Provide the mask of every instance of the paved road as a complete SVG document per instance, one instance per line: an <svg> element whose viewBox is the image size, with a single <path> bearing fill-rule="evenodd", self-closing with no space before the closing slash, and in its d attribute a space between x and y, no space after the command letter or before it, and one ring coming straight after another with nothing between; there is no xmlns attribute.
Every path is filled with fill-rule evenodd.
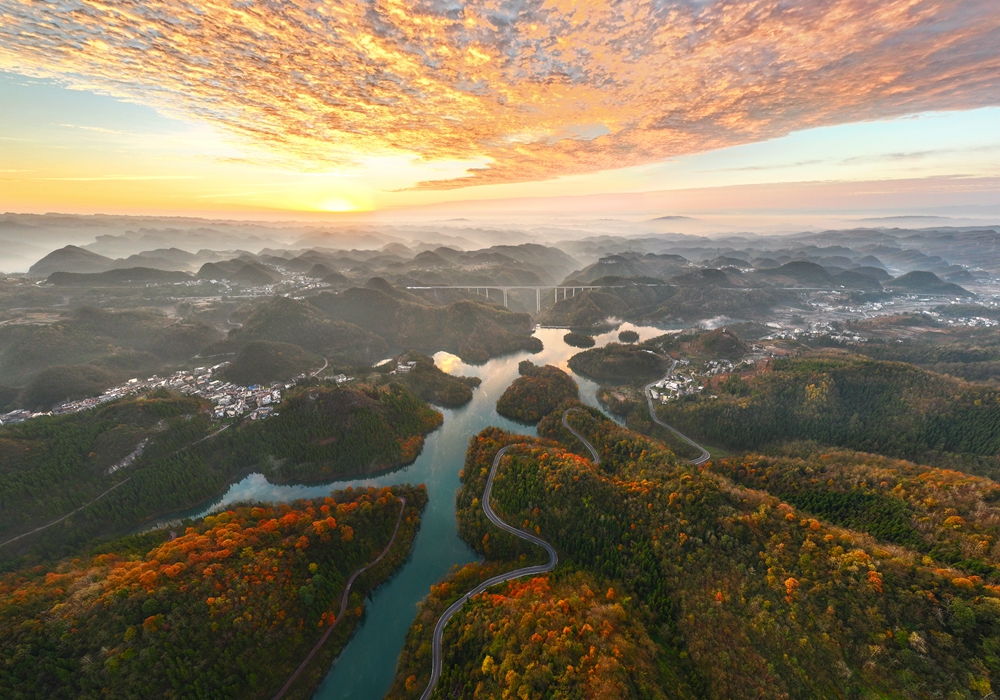
<svg viewBox="0 0 1000 700"><path fill-rule="evenodd" d="M572 411L580 411L583 409L575 408L570 408L563 413L561 421L563 426L585 445L592 455L592 460L595 465L600 465L600 459L596 450L593 446L584 436L567 423L567 415Z"/></svg>
<svg viewBox="0 0 1000 700"><path fill-rule="evenodd" d="M665 379L669 378L678 363L676 359L673 363L663 378L645 386L644 391L647 399L650 415L653 421L662 426L668 429L685 442L699 450L700 454L696 459L688 460L691 464L696 465L702 464L710 459L710 453L700 445L670 425L658 418L650 391L654 384Z"/></svg>
<svg viewBox="0 0 1000 700"><path fill-rule="evenodd" d="M328 360L325 356L324 359L324 364L322 367L311 374L312 377L315 377L322 372L327 368L329 364Z"/></svg>
<svg viewBox="0 0 1000 700"><path fill-rule="evenodd" d="M506 445L496 455L487 482L482 499L483 510L491 522L502 529L543 548L548 552L549 560L547 564L528 567L495 576L480 584L453 603L443 614L435 626L433 637L433 652L432 673L429 683L420 700L429 700L441 675L442 669L442 652L441 648L444 629L451 616L461 608L467 600L494 585L522 577L550 572L554 569L558 561L558 555L551 545L535 535L511 526L499 518L490 505L492 485L499 463L506 452L516 445Z"/></svg>
<svg viewBox="0 0 1000 700"><path fill-rule="evenodd" d="M319 650L339 623L345 614L352 585L358 576L374 566L386 556L393 544L397 535L406 504L406 497L400 497L401 506L393 534L385 548L377 558L368 564L356 570L351 576L342 595L340 611L336 618L300 665L279 692L274 696L273 700L280 700Z"/></svg>

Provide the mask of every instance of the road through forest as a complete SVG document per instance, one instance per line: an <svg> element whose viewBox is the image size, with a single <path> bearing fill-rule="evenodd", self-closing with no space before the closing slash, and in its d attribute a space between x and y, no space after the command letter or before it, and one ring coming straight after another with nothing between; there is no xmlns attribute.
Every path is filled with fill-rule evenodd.
<svg viewBox="0 0 1000 700"><path fill-rule="evenodd" d="M693 447L697 449L700 453L698 457L692 460L687 460L694 465L699 465L709 460L710 456L709 452L703 447L682 433L672 426L662 421L656 414L655 407L651 393L651 388L657 383L666 379L671 376L678 362L677 360L673 360L671 367L661 379L646 385L644 391L648 404L649 413L653 421L672 432L679 438Z"/></svg>

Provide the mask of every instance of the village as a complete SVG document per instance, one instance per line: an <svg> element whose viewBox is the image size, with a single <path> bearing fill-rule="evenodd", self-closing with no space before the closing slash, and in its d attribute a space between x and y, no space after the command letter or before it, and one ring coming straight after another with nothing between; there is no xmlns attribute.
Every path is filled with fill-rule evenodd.
<svg viewBox="0 0 1000 700"><path fill-rule="evenodd" d="M109 402L159 388L166 388L186 395L199 397L212 402L214 418L218 420L241 418L245 417L254 420L263 419L276 414L274 410L281 400L282 392L292 387L297 379L305 377L304 373L290 382L279 382L268 385L243 386L213 378L228 366L228 361L212 366L178 371L163 379L155 375L144 380L134 378L123 384L112 388L98 396L61 403L47 412L33 412L21 409L0 415L0 426L21 423L29 419L45 416L56 416L84 411Z"/></svg>

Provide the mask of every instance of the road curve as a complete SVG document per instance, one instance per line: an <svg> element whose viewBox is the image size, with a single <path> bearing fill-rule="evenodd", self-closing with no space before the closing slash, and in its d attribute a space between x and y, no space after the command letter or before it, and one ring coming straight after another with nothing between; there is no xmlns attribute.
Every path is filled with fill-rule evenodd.
<svg viewBox="0 0 1000 700"><path fill-rule="evenodd" d="M710 453L703 447L670 425L659 419L656 413L655 408L650 390L658 381L662 381L670 376L678 363L676 359L673 363L665 375L661 379L646 385L644 391L648 404L649 413L653 421L669 430L682 440L700 451L700 455L696 458L692 460L687 460L690 464L697 465L702 464L710 459Z"/></svg>
<svg viewBox="0 0 1000 700"><path fill-rule="evenodd" d="M347 607L349 595L353 584L358 576L374 566L384 558L392 546L398 533L406 503L406 498L401 496L400 501L401 505L394 531L382 553L374 560L353 572L347 583L342 597L340 610L332 625L329 626L324 634L285 684L273 698L273 700L280 700L326 641L343 617Z"/></svg>
<svg viewBox="0 0 1000 700"><path fill-rule="evenodd" d="M600 465L600 460L599 455L594 447L584 436L567 423L567 415L572 411L580 411L583 409L575 408L570 408L563 412L561 421L563 426L572 433L575 437L581 441L592 454L592 460L594 465Z"/></svg>
<svg viewBox="0 0 1000 700"><path fill-rule="evenodd" d="M447 608L438 621L433 632L433 650L432 673L427 687L422 695L420 700L429 700L441 676L443 659L441 647L444 629L451 616L461 608L467 600L494 585L522 577L550 572L554 569L558 561L558 555L551 545L535 535L506 524L492 509L490 505L491 493L494 477L503 456L513 445L507 445L497 452L492 465L482 499L483 510L490 521L499 528L546 549L550 559L547 564L522 568L493 577L483 582L460 598Z"/></svg>
<svg viewBox="0 0 1000 700"><path fill-rule="evenodd" d="M322 372L329 366L329 362L327 358L323 357L324 361L324 365L316 371L311 373L311 377L315 377Z"/></svg>

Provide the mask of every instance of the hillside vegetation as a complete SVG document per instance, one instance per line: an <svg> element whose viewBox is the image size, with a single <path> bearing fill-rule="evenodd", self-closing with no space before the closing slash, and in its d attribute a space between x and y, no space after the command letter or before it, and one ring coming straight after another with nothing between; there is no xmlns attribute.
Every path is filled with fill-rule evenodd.
<svg viewBox="0 0 1000 700"><path fill-rule="evenodd" d="M385 387L308 387L290 396L279 407L280 416L255 424L246 425L229 435L219 435L223 442L231 442L227 463L244 466L261 465L265 474L273 480L323 481L347 475L377 472L412 462L422 449L424 435L436 429L443 420L441 413L431 408L399 383Z"/></svg>
<svg viewBox="0 0 1000 700"><path fill-rule="evenodd" d="M519 350L541 351L541 342L531 336L532 320L528 314L511 312L501 307L469 300L459 301L443 306L433 306L408 293L397 290L383 281L373 280L366 288L350 288L340 294L323 293L311 300L314 305L332 318L359 326L379 336L392 346L430 351L451 350L467 362L481 363L496 355Z"/></svg>
<svg viewBox="0 0 1000 700"><path fill-rule="evenodd" d="M361 615L365 593L387 577L407 556L427 498L425 489L406 486L333 493L332 497L283 505L246 505L198 520L172 540L165 531L109 542L97 554L9 573L0 578L0 694L11 700L105 698L270 698L285 682L340 611L340 597L352 572L375 559L389 542L399 516L401 495L408 502L391 555L352 587L351 606L325 649L329 659L343 646Z"/></svg>
<svg viewBox="0 0 1000 700"><path fill-rule="evenodd" d="M816 354L795 359L774 361L770 369L745 378L735 375L719 380L712 390L719 398L693 398L656 407L661 417L684 431L704 438L707 442L738 449L751 449L784 441L804 439L897 457L946 460L946 453L974 456L984 469L997 470L991 459L1000 451L1000 393L995 389L967 384L902 363L874 361L844 354Z"/></svg>
<svg viewBox="0 0 1000 700"><path fill-rule="evenodd" d="M129 268L90 273L64 272L55 272L48 277L47 282L57 286L144 286L148 284L168 284L189 281L195 278L184 272L162 270L143 267Z"/></svg>
<svg viewBox="0 0 1000 700"><path fill-rule="evenodd" d="M448 625L444 642L446 671L439 682L440 687L465 689L464 697L554 697L615 699L638 698L659 699L696 697L678 687L642 620L647 617L637 602L621 595L605 581L583 571L559 575L548 575L511 581L475 598L462 613L464 625ZM461 578L433 587L430 596L422 604L417 618L422 626L432 629L445 597L461 583ZM427 680L414 674L405 679L398 678L386 698L413 697L424 688ZM409 638L403 657L406 668L414 668L416 659L426 662L426 649L415 645L420 635Z"/></svg>
<svg viewBox="0 0 1000 700"><path fill-rule="evenodd" d="M563 337L563 341L568 345L584 349L594 347L595 341L593 337L588 335L574 332L568 332Z"/></svg>
<svg viewBox="0 0 1000 700"><path fill-rule="evenodd" d="M144 457L149 460L171 452L206 433L208 427L204 412L208 405L194 398L167 395L121 401L93 410L61 417L35 419L22 424L0 428L0 542L65 514L94 499L133 472L133 467L115 468L145 441L150 441ZM140 495L144 509L155 509L154 503L170 501L172 490L153 470L142 474L150 490ZM74 541L74 530L58 526L52 529L52 540ZM9 545L0 550L0 557L7 558L18 551L16 546Z"/></svg>
<svg viewBox="0 0 1000 700"><path fill-rule="evenodd" d="M144 361L136 368L151 373L168 364L188 360L210 343L220 338L220 333L210 326L197 321L172 319L149 311L109 311L87 307L82 307L66 314L56 322L42 325L14 324L0 326L0 383L22 385L40 370L56 365L70 365L104 363L114 364L117 358L125 355L134 361L137 352Z"/></svg>
<svg viewBox="0 0 1000 700"><path fill-rule="evenodd" d="M647 347L614 343L602 347L590 349L577 354L570 358L569 367L575 372L601 382L624 382L638 380L650 380L661 376L670 366L669 362Z"/></svg>
<svg viewBox="0 0 1000 700"><path fill-rule="evenodd" d="M322 359L298 346L283 342L263 341L252 341L244 345L236 357L223 373L225 380L244 386L267 383L279 380L287 380L313 369L319 369L323 363Z"/></svg>
<svg viewBox="0 0 1000 700"><path fill-rule="evenodd" d="M260 471L272 482L295 480L320 482L346 476L380 471L412 462L423 447L423 436L439 426L443 417L400 384L377 388L308 387L289 393L274 416L263 421L246 421L222 430L211 421L207 403L162 392L63 417L35 419L0 431L0 542L68 514L115 487L98 501L50 528L0 548L0 559L13 560L21 556L63 556L97 537L121 534L164 514L188 509L219 492L233 479L249 471Z"/></svg>
<svg viewBox="0 0 1000 700"><path fill-rule="evenodd" d="M982 577L990 583L1000 582L1000 548L996 544L1000 535L1000 485L991 480L948 469L933 468L877 455L837 449L822 449L812 444L791 444L773 455L751 454L713 462L712 470L748 487L763 490L830 522L864 532L880 540L913 548L934 560Z"/></svg>
<svg viewBox="0 0 1000 700"><path fill-rule="evenodd" d="M877 360L897 361L906 362L934 372L946 374L972 382L1000 383L1000 333L997 329L953 330L942 334L940 325L933 321L920 318L920 324L935 332L913 339L888 339L872 338L853 347L854 351ZM863 325L859 331L867 336L866 329Z"/></svg>
<svg viewBox="0 0 1000 700"><path fill-rule="evenodd" d="M497 412L502 415L526 422L536 422L566 401L579 399L578 387L569 375L560 369L551 365L537 366L527 359L518 364L519 375L497 400Z"/></svg>
<svg viewBox="0 0 1000 700"><path fill-rule="evenodd" d="M504 461L493 486L494 506L507 520L539 533L560 549L562 562L606 577L615 593L647 605L663 661L680 686L703 696L723 698L933 697L980 698L1000 670L996 649L1000 628L1000 592L973 574L948 568L906 547L886 547L863 534L831 525L766 493L737 487L722 476L680 464L658 444L585 411L570 419L594 444L601 456L601 466L545 441L486 429L469 448L459 503L460 533L488 560L517 559L530 546L499 531L487 521L478 502L494 454L503 444L521 444ZM450 625L470 641L488 633L473 623L483 617L476 603L468 605ZM533 614L528 623L542 637L540 665L556 657L544 627ZM566 439L555 413L540 423L540 435ZM588 631L579 628L570 639L586 647ZM640 664L641 655L622 655L621 664ZM400 677L420 676L416 667L400 668Z"/></svg>
<svg viewBox="0 0 1000 700"><path fill-rule="evenodd" d="M97 396L110 387L114 386L119 375L95 365L81 364L83 365L59 365L46 368L35 375L20 394L18 401L23 406L37 411L50 409L54 405L67 400Z"/></svg>
<svg viewBox="0 0 1000 700"><path fill-rule="evenodd" d="M225 341L205 350L204 354L238 351L252 341L265 341L297 345L309 352L347 363L369 363L385 353L388 347L382 338L353 324L329 319L308 303L283 297L276 297L269 302L255 309L246 320L242 327L231 330Z"/></svg>
<svg viewBox="0 0 1000 700"><path fill-rule="evenodd" d="M468 403L473 398L473 389L481 385L481 380L477 377L454 376L444 372L436 366L433 358L413 351L400 358L401 362L416 362L409 372L396 376L395 380L406 385L421 399L430 403L449 408L457 407Z"/></svg>

